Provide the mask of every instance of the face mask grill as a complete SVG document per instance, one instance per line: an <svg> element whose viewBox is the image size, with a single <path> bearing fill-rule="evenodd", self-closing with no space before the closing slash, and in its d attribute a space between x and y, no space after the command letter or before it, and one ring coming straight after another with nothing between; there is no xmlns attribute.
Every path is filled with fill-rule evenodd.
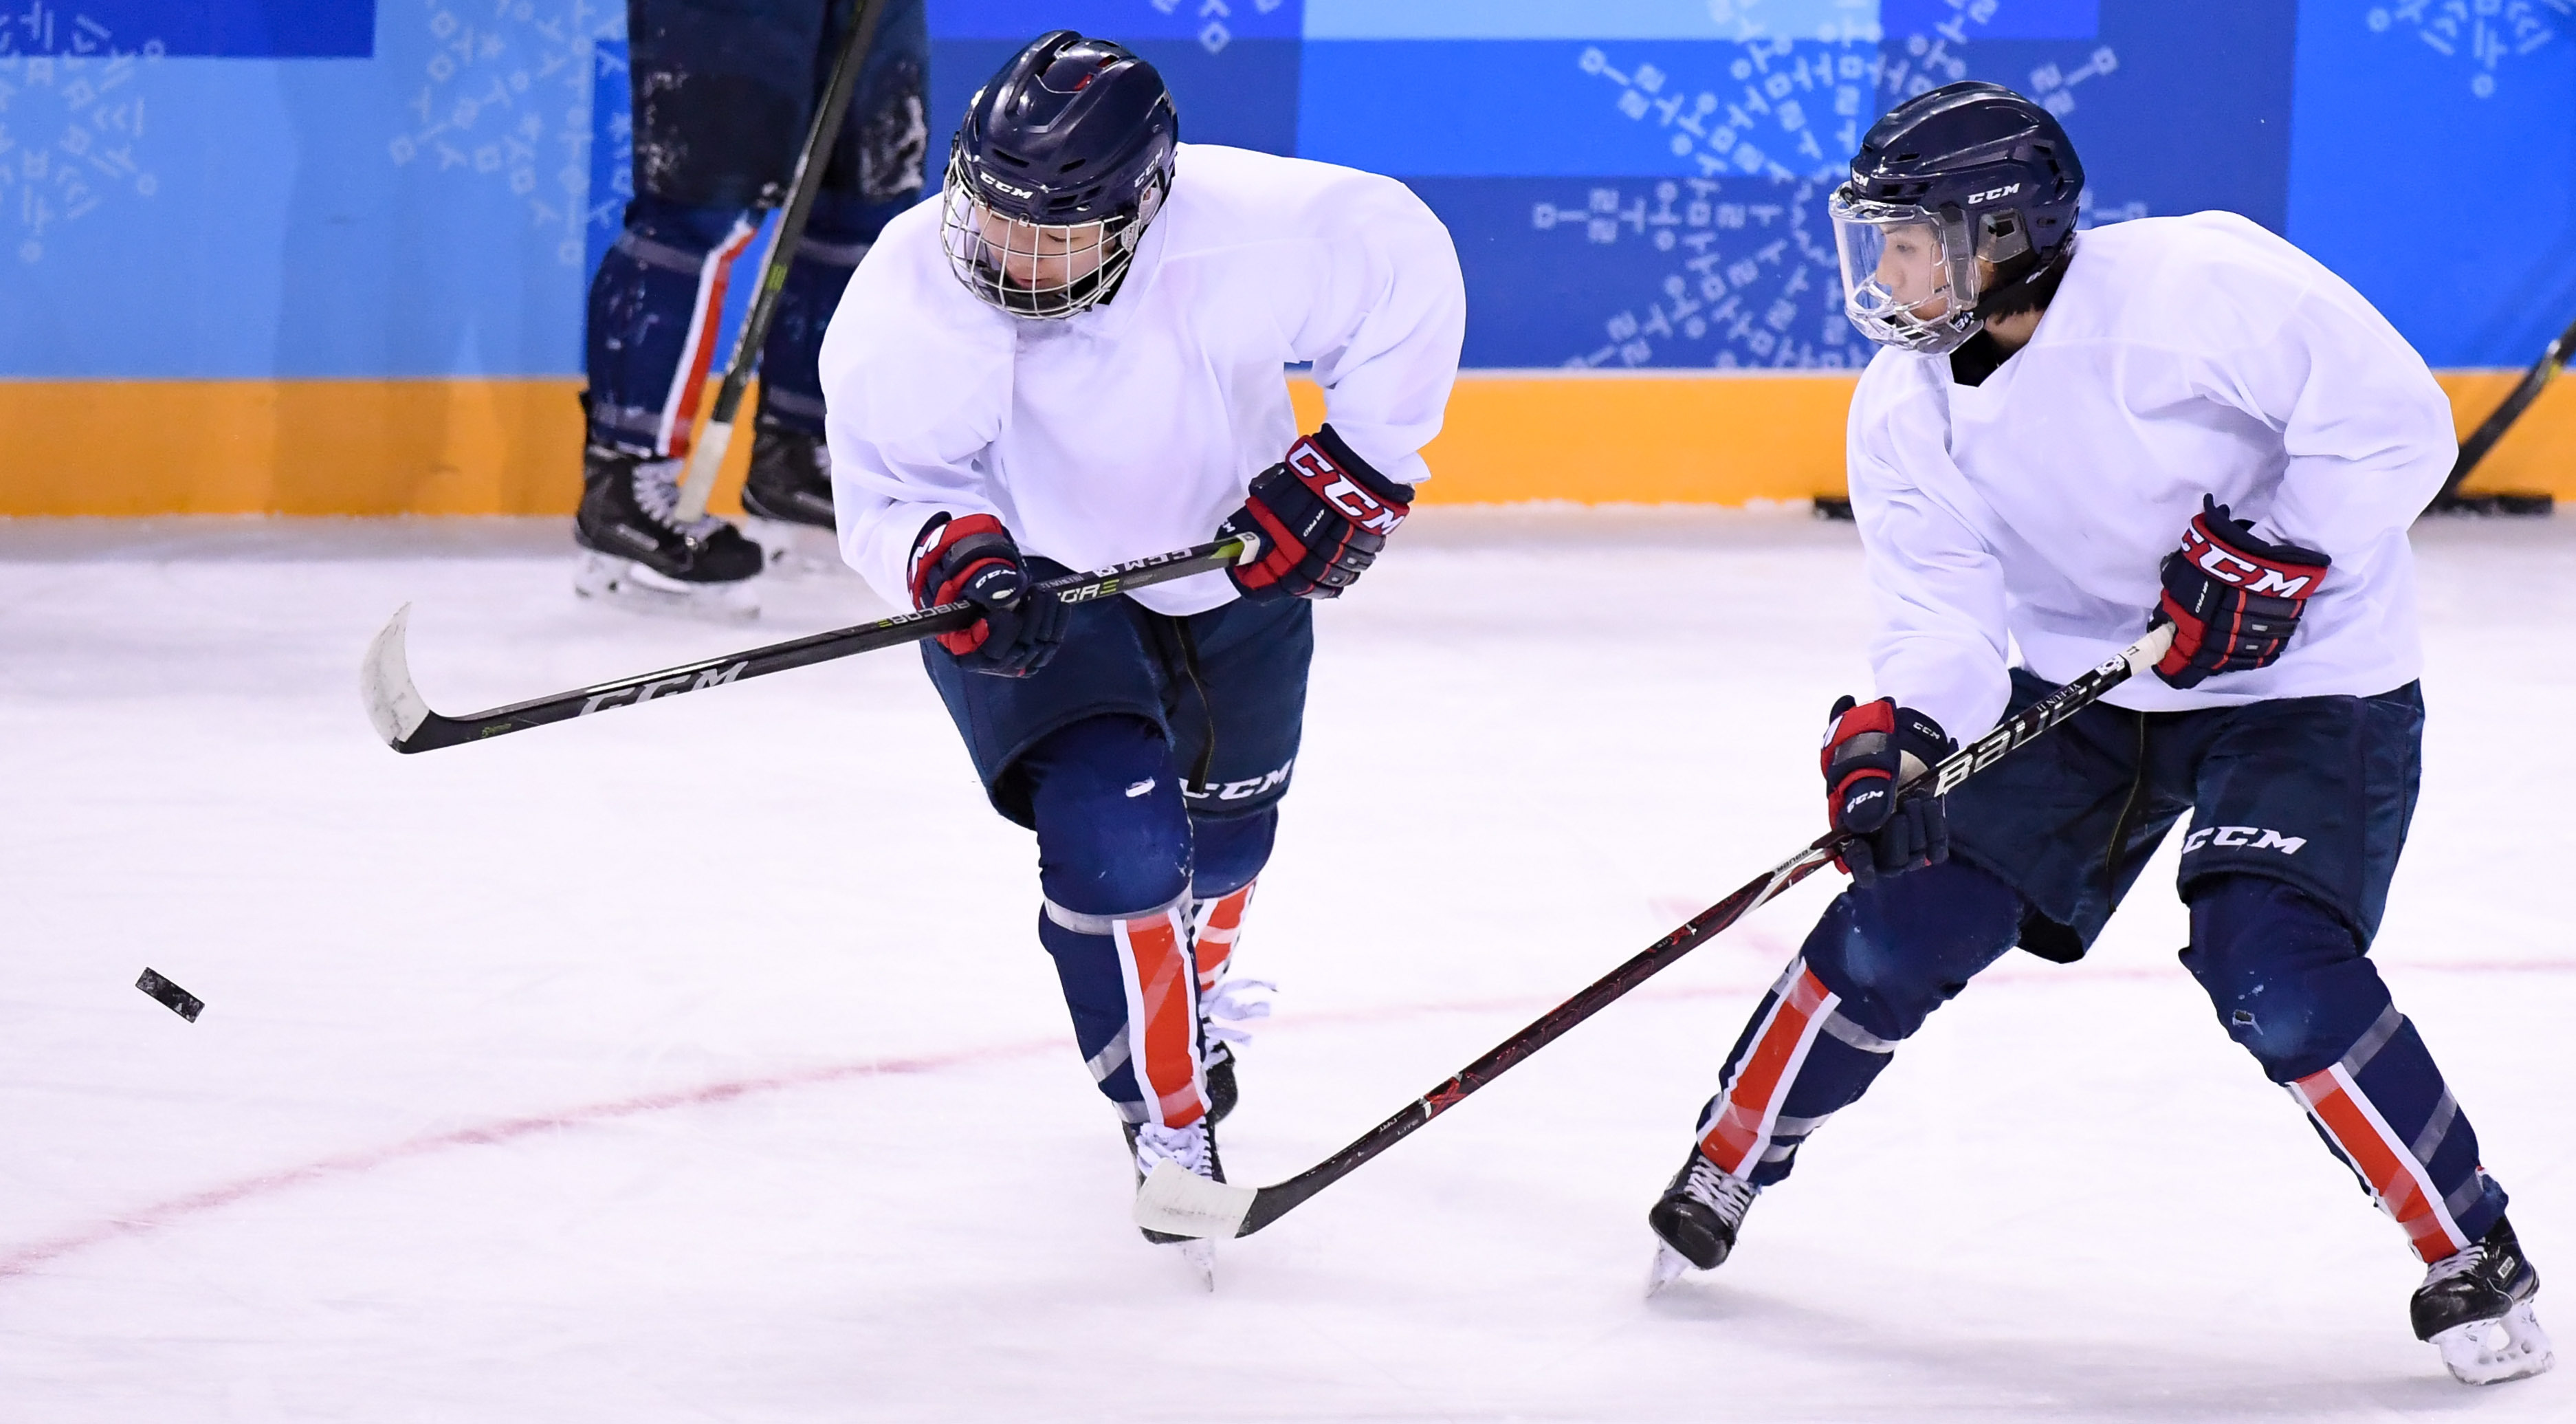
<svg viewBox="0 0 2576 1424"><path fill-rule="evenodd" d="M953 156L942 187L942 241L953 275L984 302L1012 315L1032 319L1062 319L1086 310L1114 292L1134 257L1138 238L1160 200L1160 187L1148 188L1140 213L1075 224L1045 224L1010 217L975 194L973 177L960 156Z"/></svg>

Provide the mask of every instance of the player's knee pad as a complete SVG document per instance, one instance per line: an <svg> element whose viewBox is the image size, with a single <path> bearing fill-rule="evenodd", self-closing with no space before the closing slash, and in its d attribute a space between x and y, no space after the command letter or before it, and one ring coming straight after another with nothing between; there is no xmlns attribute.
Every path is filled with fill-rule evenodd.
<svg viewBox="0 0 2576 1424"><path fill-rule="evenodd" d="M1075 916L1127 917L1188 897L1192 856L1191 825L1161 730L1135 716L1113 715L1084 719L1049 734L1021 758L1039 843L1041 888L1050 905Z"/></svg>
<svg viewBox="0 0 2576 1424"><path fill-rule="evenodd" d="M1963 861L1953 860L1880 880L1869 889L1851 888L1833 902L1805 941L1802 957L1824 985L1841 998L1841 1016L1877 1038L1892 1041L1909 1037L1940 1004L1955 996L1974 974L2015 945L2023 907L2019 895L1993 874Z"/></svg>
<svg viewBox="0 0 2576 1424"><path fill-rule="evenodd" d="M2229 874L2195 884L2190 894L2191 942L2180 958L2209 995L2223 1028L2254 1055L2272 1081L2286 1083L2326 1068L2342 1058L2390 1010L2391 998L2353 929L2311 897L2287 883L2260 876Z"/></svg>

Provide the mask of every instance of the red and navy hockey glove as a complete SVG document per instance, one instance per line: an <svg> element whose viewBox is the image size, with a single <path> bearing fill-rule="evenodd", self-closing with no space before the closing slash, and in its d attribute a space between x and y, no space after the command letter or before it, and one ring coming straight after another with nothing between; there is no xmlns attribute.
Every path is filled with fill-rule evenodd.
<svg viewBox="0 0 2576 1424"><path fill-rule="evenodd" d="M1943 800L1924 789L1900 795L1900 785L1936 765L1956 748L1934 719L1884 698L1863 705L1846 695L1835 703L1820 756L1830 826L1855 835L1837 862L1859 886L1869 886L1879 878L1947 860L1949 839Z"/></svg>
<svg viewBox="0 0 2576 1424"><path fill-rule="evenodd" d="M2162 595L2148 625L2174 624L2174 641L2154 670L2170 686L2184 690L2215 674L2264 667L2280 659L2309 599L2317 592L2331 563L2326 553L2257 538L2248 522L2233 518L2228 508L2205 494L2202 513L2193 519L2178 550L2161 564Z"/></svg>
<svg viewBox="0 0 2576 1424"><path fill-rule="evenodd" d="M1063 636L1071 609L1053 594L1036 591L1024 561L1008 531L993 516L977 514L955 519L944 513L932 518L917 537L910 560L911 592L916 609L967 599L983 609L983 616L964 630L939 635L936 641L968 670L1004 676L1029 676L1051 658Z"/></svg>
<svg viewBox="0 0 2576 1424"><path fill-rule="evenodd" d="M1282 597L1335 598L1371 565L1390 535L1408 516L1413 487L1391 481L1366 465L1328 425L1292 445L1283 461L1254 478L1245 505L1220 525L1220 537L1251 532L1265 541L1261 557L1254 564L1230 568L1229 575L1245 598L1261 602Z"/></svg>

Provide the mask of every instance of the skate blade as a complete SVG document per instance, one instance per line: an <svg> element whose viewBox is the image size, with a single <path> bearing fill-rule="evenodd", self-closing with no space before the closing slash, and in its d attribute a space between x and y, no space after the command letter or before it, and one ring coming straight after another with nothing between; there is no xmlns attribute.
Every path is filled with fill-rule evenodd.
<svg viewBox="0 0 2576 1424"><path fill-rule="evenodd" d="M1216 1287L1216 1256L1214 1243L1206 1240L1192 1239L1174 1244L1178 1253L1195 1271L1203 1289L1213 1293Z"/></svg>
<svg viewBox="0 0 2576 1424"><path fill-rule="evenodd" d="M1659 1241L1650 1267L1645 1293L1648 1298L1652 1298L1693 1269L1690 1261Z"/></svg>
<svg viewBox="0 0 2576 1424"><path fill-rule="evenodd" d="M576 594L625 610L652 615L728 623L748 622L759 617L759 594L750 580L719 584L686 583L666 577L634 561L585 549L576 565L574 584Z"/></svg>
<svg viewBox="0 0 2576 1424"><path fill-rule="evenodd" d="M2531 1305L2524 1301L2499 1318L2462 1324L2434 1334L2432 1341L2452 1375L2463 1383L2486 1386L2547 1372L2555 1362L2551 1342L2537 1322Z"/></svg>
<svg viewBox="0 0 2576 1424"><path fill-rule="evenodd" d="M835 530L745 514L740 522L744 533L762 548L771 573L801 577L829 577L846 571Z"/></svg>

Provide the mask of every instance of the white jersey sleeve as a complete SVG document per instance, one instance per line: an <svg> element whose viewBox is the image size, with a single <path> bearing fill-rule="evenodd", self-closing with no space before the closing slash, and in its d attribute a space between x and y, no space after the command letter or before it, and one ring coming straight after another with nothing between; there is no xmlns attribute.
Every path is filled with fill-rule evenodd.
<svg viewBox="0 0 2576 1424"><path fill-rule="evenodd" d="M1329 424L1373 468L1399 483L1418 484L1430 474L1418 451L1438 433L1463 346L1466 305L1461 271L1448 230L1417 196L1393 179L1338 167L1304 197L1299 247L1309 279L1279 286L1281 326L1295 359L1313 362L1313 377L1326 393Z"/></svg>
<svg viewBox="0 0 2576 1424"><path fill-rule="evenodd" d="M2241 411L2279 432L2285 464L2256 525L2257 533L2327 553L2333 565L2321 590L2368 582L2392 553L2403 558L2407 531L2447 477L2457 453L2450 402L2419 355L2359 293L2321 264L2300 260L2210 267L2211 302L2239 316L2233 347L2206 363L2201 385L2209 398Z"/></svg>
<svg viewBox="0 0 2576 1424"><path fill-rule="evenodd" d="M1968 495L1963 481L1914 483L1899 471L1945 445L1944 413L1921 364L1903 358L1875 360L1862 379L1867 397L1856 397L1848 424L1848 489L1862 540L1876 626L1868 650L1879 692L1931 717L1962 743L1998 722L2009 697L2005 578L2002 565L1979 527L1990 522L1983 511L1956 507Z"/></svg>
<svg viewBox="0 0 2576 1424"><path fill-rule="evenodd" d="M826 421L839 539L845 560L888 600L908 604L908 559L915 536L933 515L998 514L978 465L1002 428L1010 409L1014 349L1008 316L977 301L947 272L936 232L940 209L935 197L897 216L852 275L838 308L862 319L833 321L827 330L819 362L829 396ZM905 240L904 229L927 226L929 241Z"/></svg>

